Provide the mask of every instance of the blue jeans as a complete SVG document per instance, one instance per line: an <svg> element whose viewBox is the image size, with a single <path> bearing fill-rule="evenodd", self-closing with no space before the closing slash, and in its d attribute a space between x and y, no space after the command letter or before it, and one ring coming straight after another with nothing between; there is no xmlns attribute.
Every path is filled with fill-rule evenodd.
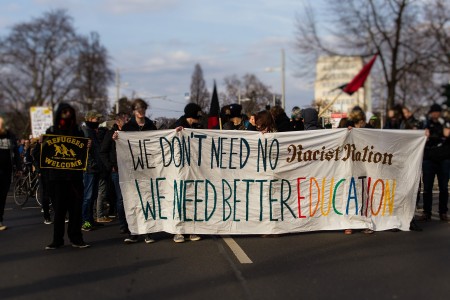
<svg viewBox="0 0 450 300"><path fill-rule="evenodd" d="M437 176L439 189L439 213L443 214L447 213L448 209L448 185L450 164L450 160L445 160L440 162L436 162L429 160L424 160L422 164L423 180L423 191L424 213L431 214L432 206L432 192L435 176Z"/></svg>
<svg viewBox="0 0 450 300"><path fill-rule="evenodd" d="M116 205L118 217L119 222L121 231L122 230L128 230L128 226L125 215L123 200L119 182L119 175L116 171L111 173L111 178L115 189L116 197Z"/></svg>
<svg viewBox="0 0 450 300"><path fill-rule="evenodd" d="M96 198L97 200L98 193L99 175L96 173L86 173L86 171L83 175L84 193L82 209L82 219L83 223L87 221L92 222L94 221L93 216L93 209Z"/></svg>

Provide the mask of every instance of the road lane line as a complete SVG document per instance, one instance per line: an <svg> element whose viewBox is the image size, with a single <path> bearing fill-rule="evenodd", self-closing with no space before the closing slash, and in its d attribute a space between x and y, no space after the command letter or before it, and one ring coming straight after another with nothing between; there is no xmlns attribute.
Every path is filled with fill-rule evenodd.
<svg viewBox="0 0 450 300"><path fill-rule="evenodd" d="M235 255L238 260L241 264L249 264L253 263L243 250L236 242L234 239L228 236L223 236L222 238L232 251Z"/></svg>

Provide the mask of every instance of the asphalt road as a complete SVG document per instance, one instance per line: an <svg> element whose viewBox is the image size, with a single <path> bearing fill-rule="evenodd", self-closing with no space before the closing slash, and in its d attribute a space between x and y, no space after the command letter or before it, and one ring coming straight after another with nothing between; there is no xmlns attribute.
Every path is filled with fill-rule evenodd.
<svg viewBox="0 0 450 300"><path fill-rule="evenodd" d="M10 228L0 233L0 299L237 299L450 299L450 224L436 220L421 224L423 232L377 232L371 235L360 233L345 236L341 231L294 234L271 238L262 238L258 236L233 236L229 238L218 236L207 236L201 241L175 244L169 234L158 234L158 242L151 244L140 243L129 245L123 243L124 235L118 234L118 222L113 222L95 231L84 233L84 239L93 246L87 249L75 249L69 245L57 250L44 250L45 245L51 242L52 225L44 225L40 209L31 201L20 210L9 196L6 207L5 223Z"/></svg>

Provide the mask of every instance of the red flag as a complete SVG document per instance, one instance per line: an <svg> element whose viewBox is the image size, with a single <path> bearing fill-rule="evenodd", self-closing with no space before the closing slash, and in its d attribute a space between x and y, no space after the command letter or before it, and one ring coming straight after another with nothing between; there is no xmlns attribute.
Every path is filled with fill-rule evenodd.
<svg viewBox="0 0 450 300"><path fill-rule="evenodd" d="M363 86L365 81L366 80L375 61L377 56L377 54L374 55L374 56L362 69L352 80L350 83L344 85L339 87L344 92L350 95L351 95L356 92L359 88Z"/></svg>
<svg viewBox="0 0 450 300"><path fill-rule="evenodd" d="M218 96L215 82L214 80L214 85L211 103L210 105L210 109L208 117L208 129L213 129L218 128L219 123L219 119L220 109Z"/></svg>

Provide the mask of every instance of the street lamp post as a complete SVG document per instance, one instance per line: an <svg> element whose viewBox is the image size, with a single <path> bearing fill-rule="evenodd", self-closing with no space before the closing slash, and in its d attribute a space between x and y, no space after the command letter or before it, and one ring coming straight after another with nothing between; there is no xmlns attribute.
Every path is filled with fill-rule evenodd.
<svg viewBox="0 0 450 300"><path fill-rule="evenodd" d="M285 53L284 49L281 49L281 66L279 67L269 67L264 70L267 72L269 72L280 71L281 75L281 83L282 95L281 100L282 104L282 108L285 109Z"/></svg>

